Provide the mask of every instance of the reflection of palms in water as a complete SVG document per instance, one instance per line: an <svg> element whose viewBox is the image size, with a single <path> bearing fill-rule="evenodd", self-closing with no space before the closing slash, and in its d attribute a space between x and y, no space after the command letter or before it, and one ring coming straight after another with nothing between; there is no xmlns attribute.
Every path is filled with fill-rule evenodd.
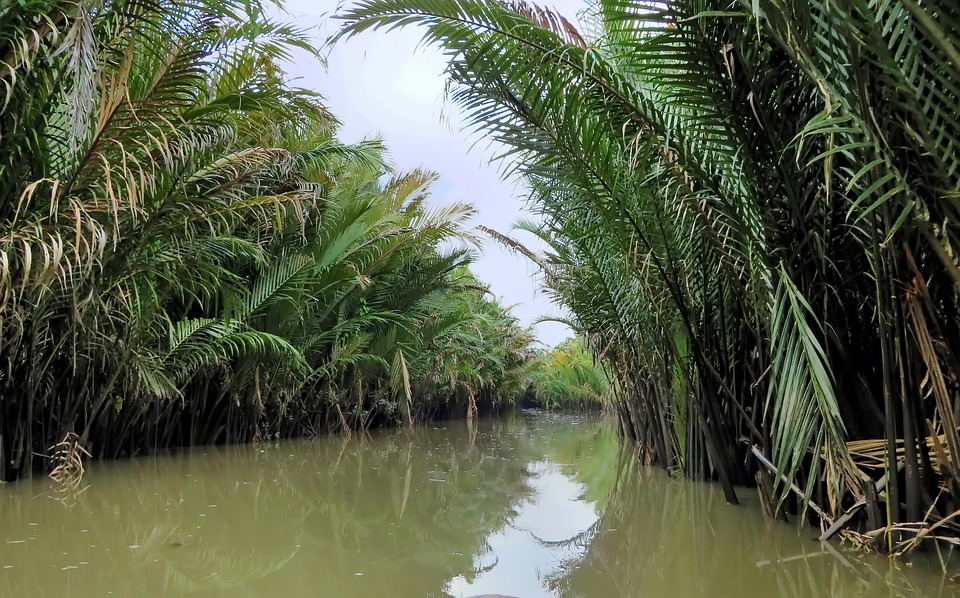
<svg viewBox="0 0 960 598"><path fill-rule="evenodd" d="M877 573L880 565L891 567L886 558L856 553L848 554L823 548L809 529L799 533L796 526L766 520L757 504L735 506L727 505L717 485L673 479L660 470L639 467L632 452L626 451L614 490L584 556L548 581L551 591L558 596L654 596L715 597L755 595L774 595L800 598L810 596L947 596L950 590L941 588L938 575L922 576L914 570L912 578L892 571L886 578Z"/></svg>
<svg viewBox="0 0 960 598"><path fill-rule="evenodd" d="M298 554L303 542L302 524L307 514L302 502L297 500L298 489L285 470L257 451L242 447L238 449L207 449L213 452L205 457L190 457L180 472L192 478L211 481L202 485L199 497L181 496L176 508L144 534L137 534L139 541L134 545L131 562L137 578L162 578L165 591L172 593L226 594L235 591L253 595L248 584L281 570ZM234 484L222 484L218 482L236 475Z"/></svg>
<svg viewBox="0 0 960 598"><path fill-rule="evenodd" d="M470 581L483 572L478 555L491 554L488 539L512 521L531 493L529 465L552 451L566 467L578 468L568 453L586 434L582 421L560 419L554 428L529 430L537 422L480 420L473 441L462 422L447 423L448 429L392 431L344 442L337 438L285 443L259 451L251 447L210 448L177 456L99 464L88 474L89 491L79 495L73 510L48 500L19 502L17 520L45 522L38 535L59 526L58 535L37 539L39 546L58 546L58 551L41 551L47 560L31 567L59 570L60 547L74 561L89 561L91 566L70 571L70 579L46 579L45 593L81 597L79 586L91 595L161 596L322 595L350 597L388 594L392 596L444 596L445 582L460 574ZM24 576L0 579L0 595L38 595L36 581Z"/></svg>
<svg viewBox="0 0 960 598"><path fill-rule="evenodd" d="M545 581L584 551L596 529L596 512L606 500L616 473L618 442L614 431L595 418L552 414L538 414L527 421L533 458L526 465L532 491L514 507L515 515L509 519L509 525L489 535L486 550L474 561L478 575L453 578L448 584L448 592L458 595L479 595L483 591L507 592L521 596L543 596ZM514 556L521 553L523 562L518 566Z"/></svg>
<svg viewBox="0 0 960 598"><path fill-rule="evenodd" d="M446 580L461 574L468 583L494 566L499 555L489 545L490 537L511 524L534 497L531 474L544 459L584 485L584 498L594 501L603 518L568 538L547 541L528 529L540 545L567 556L544 581L557 596L618 595L741 596L763 591L782 596L834 595L871 596L879 592L923 595L908 578L894 575L884 581L857 555L835 555L806 540L797 540L795 527L765 521L758 507L728 507L715 486L675 480L656 470L638 468L631 451L617 452L617 441L577 418L558 417L547 425L538 419L521 425L484 421L474 440L459 422L444 430L406 430L343 443L324 439L304 444L285 444L254 455L255 468L231 455L205 460L196 475L214 479L241 480L240 486L212 484L202 502L237 503L250 507L243 512L250 521L240 526L227 512L206 511L206 518L184 508L178 530L201 524L200 535L178 547L161 542L159 562L180 577L167 572L169 588L214 593L243 587L246 594L268 596L290 576L306 577L303 588L324 588L323 595L366 596L391 588L394 596L441 596ZM175 586L175 579L190 581L190 586Z"/></svg>
<svg viewBox="0 0 960 598"><path fill-rule="evenodd" d="M337 536L337 554L344 555L370 580L371 595L381 579L391 579L395 595L421 595L428 589L438 596L445 579L451 575L472 568L472 556L482 549L485 536L502 525L511 512L511 506L526 493L522 437L485 430L478 433L473 450L463 448L469 439L461 438L466 431L453 424L451 430L404 432L393 435L389 444L377 443L346 457L364 461L362 483L356 482L361 478L331 480L327 487L331 503L355 505L348 517L354 527L339 530ZM378 500L356 500L360 495L382 497Z"/></svg>

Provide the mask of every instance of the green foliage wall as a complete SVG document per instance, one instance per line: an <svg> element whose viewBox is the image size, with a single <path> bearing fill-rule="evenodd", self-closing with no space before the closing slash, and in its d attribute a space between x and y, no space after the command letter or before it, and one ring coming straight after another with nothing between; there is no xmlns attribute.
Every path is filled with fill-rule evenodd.
<svg viewBox="0 0 960 598"><path fill-rule="evenodd" d="M753 444L829 511L838 511L843 495L859 496L864 475L874 479L903 460L905 476L893 476L887 522L920 520L924 513L952 514L958 495L960 339L958 241L960 182L960 16L956 3L939 0L729 0L594 0L581 15L582 29L552 12L527 3L471 0L362 0L345 12L344 37L380 27L416 24L448 55L452 94L472 125L507 146L512 167L525 175L542 219L525 225L551 247L543 256L527 252L542 268L548 288L569 310L608 366L624 428L640 445L646 460L722 482L727 501L736 502L735 483L753 482L756 463L747 453Z"/></svg>
<svg viewBox="0 0 960 598"><path fill-rule="evenodd" d="M315 94L290 84L280 66L296 49L321 62L302 30L270 19L256 1L85 0L80 2L29 0L0 8L0 383L0 480L28 474L52 445L71 432L97 457L131 455L161 446L236 441L404 421L509 398L517 385L512 373L524 359L529 336L468 272L475 242L468 223L475 210L469 205L432 206L427 199L436 176L427 172L394 173L387 168L379 141L344 146L336 138L337 123Z"/></svg>

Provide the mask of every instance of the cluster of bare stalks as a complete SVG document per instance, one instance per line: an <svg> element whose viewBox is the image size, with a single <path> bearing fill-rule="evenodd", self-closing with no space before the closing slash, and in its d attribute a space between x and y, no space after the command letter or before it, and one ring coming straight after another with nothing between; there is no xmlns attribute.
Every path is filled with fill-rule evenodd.
<svg viewBox="0 0 960 598"><path fill-rule="evenodd" d="M899 557L914 551L923 546L933 546L941 558L943 564L948 560L941 555L943 547L948 548L951 554L960 544L960 525L956 522L960 516L960 509L945 517L939 517L931 506L924 515L923 520L914 522L890 523L871 529L871 516L867 516L867 530L847 529L841 533L842 538L857 548L883 552Z"/></svg>

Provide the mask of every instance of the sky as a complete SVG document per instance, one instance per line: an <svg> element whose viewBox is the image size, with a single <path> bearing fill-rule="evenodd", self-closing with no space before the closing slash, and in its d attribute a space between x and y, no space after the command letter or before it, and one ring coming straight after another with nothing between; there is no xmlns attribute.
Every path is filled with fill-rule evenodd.
<svg viewBox="0 0 960 598"><path fill-rule="evenodd" d="M305 54L296 56L288 70L296 85L320 92L325 98L324 103L341 122L340 140L350 143L380 135L389 150L389 162L401 173L420 167L440 174L431 201L440 204L465 201L473 204L479 211L474 223L514 236L532 249L543 248L531 234L510 230L517 220L530 215L525 210L525 194L521 183L501 180L499 163L489 163L496 150L483 138L462 130L463 121L456 107L445 101L443 71L446 63L439 50L419 43L422 31L408 27L403 30L366 32L325 51L329 62L326 70ZM482 252L472 269L504 306L509 306L523 325L532 325L537 319L563 314L540 289L541 281L535 267L525 259L510 252L490 239L483 243ZM321 45L339 24L329 16L341 5L349 5L352 0L284 0L286 14L279 17L309 31ZM539 340L552 347L572 334L569 328L558 322L543 322L534 326ZM577 12L584 7L585 0L548 0L539 4L553 7L573 22Z"/></svg>

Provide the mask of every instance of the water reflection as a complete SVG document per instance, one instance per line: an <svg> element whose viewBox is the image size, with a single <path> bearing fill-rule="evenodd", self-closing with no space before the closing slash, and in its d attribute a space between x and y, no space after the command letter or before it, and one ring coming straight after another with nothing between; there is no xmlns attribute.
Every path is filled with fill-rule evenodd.
<svg viewBox="0 0 960 598"><path fill-rule="evenodd" d="M818 543L798 536L794 527L765 522L757 508L726 506L715 487L673 480L658 471L641 469L620 450L612 428L595 419L569 416L526 417L484 421L474 436L456 422L442 429L385 432L347 442L332 438L283 443L260 452L248 447L205 449L167 457L95 465L85 479L87 487L69 495L54 493L45 479L0 488L0 596L76 597L101 596L208 596L457 597L500 592L526 598L547 597L813 595L947 595L954 589L930 571L896 569L884 559L823 552Z"/></svg>
<svg viewBox="0 0 960 598"><path fill-rule="evenodd" d="M445 589L453 596L505 593L526 598L549 595L550 580L571 570L574 563L585 554L616 481L618 442L612 427L591 419L551 414L528 420L528 438L538 459L528 466L530 494L519 506L514 517L509 518L504 527L488 538L488 548L475 559L475 566L483 572L469 582L463 575L453 578Z"/></svg>
<svg viewBox="0 0 960 598"><path fill-rule="evenodd" d="M445 589L453 577L469 584L490 569L476 555L493 554L498 534L547 488L533 486L551 478L540 469L554 466L535 462L540 455L524 419L485 421L473 440L462 425L451 424L448 429L392 431L345 443L335 438L286 443L258 452L251 447L212 448L168 457L95 465L87 477L88 488L64 502L44 479L0 488L0 588L1 596L227 596L273 596L280 592L293 596L447 596ZM548 427L550 435L579 433L577 424Z"/></svg>
<svg viewBox="0 0 960 598"><path fill-rule="evenodd" d="M490 594L508 591L515 596L537 596L543 594L544 576L565 569L564 565L584 553L585 545L575 542L598 522L598 514L593 503L582 500L584 487L563 473L560 467L553 463L541 461L529 465L531 497L523 503L505 527L487 538L487 549L475 559L475 568L482 572L470 581L463 575L455 577L447 586L447 592L455 596Z"/></svg>
<svg viewBox="0 0 960 598"><path fill-rule="evenodd" d="M745 491L747 505L728 506L716 485L677 480L658 469L638 467L632 459L621 459L618 482L589 546L580 561L549 582L553 595L568 597L616 596L737 597L756 595L794 597L829 596L956 596L960 587L949 581L929 562L902 563L877 555L848 551L817 541L814 531L767 520Z"/></svg>

